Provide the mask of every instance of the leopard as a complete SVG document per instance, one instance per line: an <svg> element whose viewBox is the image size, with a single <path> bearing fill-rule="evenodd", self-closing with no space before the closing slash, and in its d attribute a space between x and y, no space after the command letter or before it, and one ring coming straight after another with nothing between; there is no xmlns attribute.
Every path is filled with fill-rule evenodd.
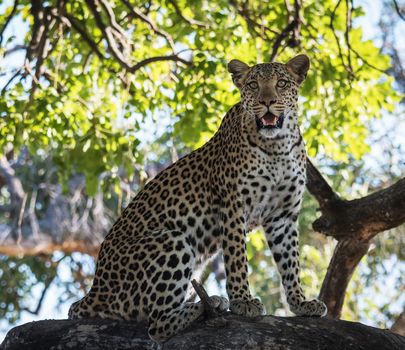
<svg viewBox="0 0 405 350"><path fill-rule="evenodd" d="M199 276L210 260L221 253L225 269L227 298L215 295L209 297L209 305L214 309L248 317L260 317L267 314L263 303L251 294L248 278L249 274L246 247L248 233L261 226L280 275L289 309L297 316L323 317L327 314L326 304L318 299L306 300L300 281L298 216L306 183L306 150L298 122L298 103L299 89L309 70L310 62L307 55L301 54L284 63L274 62L260 63L250 66L236 58L227 64L234 84L240 93L240 100L225 115L218 130L207 143L176 161L148 182L123 211L101 244L92 286L84 297L70 306L69 315L70 319L99 317L111 319L147 322L149 338L157 342L163 342L188 327L205 314L204 303L190 299L191 281Z"/></svg>

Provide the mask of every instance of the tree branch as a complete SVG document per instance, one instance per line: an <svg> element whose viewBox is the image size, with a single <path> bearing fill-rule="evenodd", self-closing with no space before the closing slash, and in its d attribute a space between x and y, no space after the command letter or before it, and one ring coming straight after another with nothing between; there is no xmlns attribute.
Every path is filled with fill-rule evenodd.
<svg viewBox="0 0 405 350"><path fill-rule="evenodd" d="M353 238L363 242L367 242L380 232L396 227L405 222L405 177L393 185L387 188L358 199L348 201L340 200L333 202L329 202L327 207L321 209L322 213L321 217L313 222L313 227L316 231L332 236L338 240L345 238Z"/></svg>
<svg viewBox="0 0 405 350"><path fill-rule="evenodd" d="M396 333L404 337L405 337L405 312L404 310L396 320L391 328L391 331Z"/></svg>
<svg viewBox="0 0 405 350"><path fill-rule="evenodd" d="M3 36L4 32L11 20L14 16L17 10L19 4L19 0L15 0L14 3L13 7L10 13L7 17L5 21L0 30L0 47L1 47L3 39Z"/></svg>
<svg viewBox="0 0 405 350"><path fill-rule="evenodd" d="M71 25L81 36L91 49L101 60L105 59L104 55L101 52L97 44L90 36L86 31L85 29L81 27L78 20L72 15L66 12L65 16Z"/></svg>
<svg viewBox="0 0 405 350"><path fill-rule="evenodd" d="M128 71L133 73L143 67L151 63L161 61L178 61L188 66L189 66L193 63L184 59L177 55L170 55L166 56L162 56L150 57L143 60L137 63L133 66L128 69Z"/></svg>
<svg viewBox="0 0 405 350"><path fill-rule="evenodd" d="M67 254L71 254L77 252L90 255L96 258L99 251L100 245L99 243L89 243L88 241L78 240L66 240L62 243L49 242L49 240L44 239L39 242L30 241L24 238L19 246L15 245L14 243L5 241L0 246L0 255L3 255L11 257L32 256L45 255L51 255L57 251Z"/></svg>
<svg viewBox="0 0 405 350"><path fill-rule="evenodd" d="M31 0L31 9L30 13L33 18L33 23L31 31L31 37L26 55L26 59L30 62L32 61L33 55L37 50L40 39L43 34L44 30L44 13L42 5L42 1L38 0Z"/></svg>
<svg viewBox="0 0 405 350"><path fill-rule="evenodd" d="M230 0L229 3L235 8L237 13L246 21L248 28L258 36L265 40L270 40L269 36L265 36L263 32L268 32L272 34L279 35L280 33L260 23L253 19L249 10L248 5L248 1L244 1L242 8L241 8L236 0Z"/></svg>
<svg viewBox="0 0 405 350"><path fill-rule="evenodd" d="M128 0L121 0L128 9L133 16L139 19L148 25L150 29L158 35L164 38L173 51L174 54L175 52L175 45L173 40L171 36L166 32L158 28L155 23L138 9L133 7Z"/></svg>
<svg viewBox="0 0 405 350"><path fill-rule="evenodd" d="M188 65L192 64L188 61L183 59L179 56L175 54L166 56L162 56L150 57L132 65L127 61L125 56L119 51L117 44L108 26L103 23L100 13L94 1L92 0L86 0L86 4L87 3L95 18L97 25L103 34L103 35L107 41L110 51L114 57L126 71L133 73L150 63L154 62L163 61L178 61ZM110 22L114 22L114 20L110 18Z"/></svg>
<svg viewBox="0 0 405 350"><path fill-rule="evenodd" d="M328 316L339 319L347 287L354 271L363 256L367 253L370 240L378 233L400 225L405 222L405 178L389 187L359 199L349 201L341 199L332 189L320 173L307 158L307 187L309 191L318 201L322 216L313 222L313 230L332 236L339 241L335 249L320 291L320 298L328 305Z"/></svg>
<svg viewBox="0 0 405 350"><path fill-rule="evenodd" d="M397 13L400 18L404 21L405 21L405 17L400 8L396 0L393 0L394 6Z"/></svg>
<svg viewBox="0 0 405 350"><path fill-rule="evenodd" d="M4 52L4 57L5 57L13 53L17 52L21 50L26 50L28 49L27 46L23 45L16 45L12 48L8 49Z"/></svg>
<svg viewBox="0 0 405 350"><path fill-rule="evenodd" d="M93 15L97 25L107 42L109 50L112 55L125 70L130 71L131 66L124 54L120 51L117 43L114 37L119 37L120 43L124 46L123 42L126 41L119 35L114 35L112 30L110 26L105 24L102 19L100 10L99 10L95 0L85 0L88 6ZM110 23L116 21L111 18L110 17Z"/></svg>
<svg viewBox="0 0 405 350"><path fill-rule="evenodd" d="M352 47L350 47L350 49L355 55L358 58L365 64L370 67L382 73L387 74L387 72L386 71L379 68L374 65L371 64L364 58Z"/></svg>
<svg viewBox="0 0 405 350"><path fill-rule="evenodd" d="M319 299L324 301L328 308L328 316L336 319L340 318L342 308L344 303L347 287L356 268L364 255L367 253L369 246L369 242L362 242L356 239L347 238L339 241L335 249L320 290Z"/></svg>
<svg viewBox="0 0 405 350"><path fill-rule="evenodd" d="M22 311L24 311L29 312L29 313L34 315L38 315L41 308L47 292L52 283L56 276L56 274L54 273L48 276L47 276L46 280L44 283L44 287L42 291L41 295L39 299L36 307L35 310L32 310L28 308L23 308ZM64 258L66 256L65 254Z"/></svg>
<svg viewBox="0 0 405 350"><path fill-rule="evenodd" d="M24 198L26 197L21 181L16 177L14 169L13 169L5 156L0 157L0 172L1 176L5 179L10 196L12 209L10 213L11 221L12 219L11 235L15 243L19 239L18 228L21 224L20 219L20 214L23 209Z"/></svg>
<svg viewBox="0 0 405 350"><path fill-rule="evenodd" d="M335 193L331 187L310 160L311 159L307 158L307 187L310 193L315 197L318 202L322 211L323 208L328 208L331 202L336 202L340 200L339 196Z"/></svg>
<svg viewBox="0 0 405 350"><path fill-rule="evenodd" d="M23 70L24 70L24 65L23 65L14 72L16 73L14 73L3 87L0 93L0 95L4 95L8 87L17 77L21 75Z"/></svg>
<svg viewBox="0 0 405 350"><path fill-rule="evenodd" d="M103 0L98 0L98 1L101 5L107 14L107 17L109 21L111 28L118 34L119 38L119 39L123 40L123 45L128 45L128 40L125 33L124 29L117 23L114 12L110 5L109 1Z"/></svg>
<svg viewBox="0 0 405 350"><path fill-rule="evenodd" d="M175 0L168 0L168 3L170 3L176 11L177 15L187 23L190 25L195 26L202 28L208 29L209 27L209 25L205 23L192 19L186 18L183 14L180 8Z"/></svg>
<svg viewBox="0 0 405 350"><path fill-rule="evenodd" d="M32 80L32 84L30 94L30 103L32 103L35 93L36 88L39 84L39 80L42 75L43 64L46 58L50 52L49 50L50 42L49 38L52 37L52 28L55 21L49 17L49 12L44 10L42 16L42 30L36 51L35 55L36 59L35 70L35 79ZM26 69L29 67L31 62L26 62ZM58 41L59 37L55 40Z"/></svg>
<svg viewBox="0 0 405 350"><path fill-rule="evenodd" d="M33 238L37 240L39 239L39 232L40 232L38 220L35 212L35 208L38 190L34 190L31 194L30 202L29 207L28 214Z"/></svg>
<svg viewBox="0 0 405 350"><path fill-rule="evenodd" d="M344 68L348 71L349 75L352 74L348 68L345 62L344 58L343 53L339 39L339 38L336 33L336 30L334 26L334 22L337 10L338 9L340 5L342 0L338 0L338 1L332 12L330 19L329 25L333 34L336 43L338 48L338 53L342 64Z"/></svg>
<svg viewBox="0 0 405 350"><path fill-rule="evenodd" d="M293 37L288 43L291 47L295 47L299 45L299 40L301 24L300 12L301 10L302 4L300 0L294 0L294 15L292 18L289 14L288 19L288 24L277 37L273 45L272 54L271 52L270 61L274 61L278 55L278 51L284 39L288 37L290 33L293 33ZM288 13L292 10L290 9L287 4L286 8Z"/></svg>
<svg viewBox="0 0 405 350"><path fill-rule="evenodd" d="M352 9L353 7L352 0L345 0L346 6L346 20L345 39L348 50L347 51L348 67L349 75L350 79L354 78L354 74L352 65L351 56L351 47L349 35L352 28Z"/></svg>

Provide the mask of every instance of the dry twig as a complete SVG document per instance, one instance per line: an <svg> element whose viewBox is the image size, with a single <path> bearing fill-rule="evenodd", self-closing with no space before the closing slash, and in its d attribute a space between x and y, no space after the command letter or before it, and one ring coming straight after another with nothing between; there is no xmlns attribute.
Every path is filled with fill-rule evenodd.
<svg viewBox="0 0 405 350"><path fill-rule="evenodd" d="M218 312L211 306L210 299L207 293L202 285L194 279L191 282L191 283L200 299L201 299L201 302L204 306L204 310L207 316L213 317L218 316Z"/></svg>

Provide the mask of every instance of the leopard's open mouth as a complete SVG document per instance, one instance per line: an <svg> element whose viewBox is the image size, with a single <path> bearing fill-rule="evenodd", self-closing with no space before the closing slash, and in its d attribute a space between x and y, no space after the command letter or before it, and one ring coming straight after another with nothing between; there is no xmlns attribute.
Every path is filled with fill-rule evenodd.
<svg viewBox="0 0 405 350"><path fill-rule="evenodd" d="M281 128L283 124L284 116L282 112L279 116L278 116L273 113L269 111L266 114L261 117L256 119L257 125L259 129L266 129Z"/></svg>

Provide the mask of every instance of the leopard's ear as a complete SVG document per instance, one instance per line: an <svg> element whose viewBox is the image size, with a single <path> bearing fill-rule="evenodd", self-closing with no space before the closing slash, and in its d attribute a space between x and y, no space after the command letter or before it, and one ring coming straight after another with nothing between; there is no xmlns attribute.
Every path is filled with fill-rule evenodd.
<svg viewBox="0 0 405 350"><path fill-rule="evenodd" d="M302 83L302 82L306 77L310 64L309 59L306 55L302 54L293 58L286 63L286 65L289 70L292 74L296 81L300 84Z"/></svg>
<svg viewBox="0 0 405 350"><path fill-rule="evenodd" d="M246 64L240 60L234 59L229 62L228 66L228 70L232 75L232 79L235 85L239 88L241 88L246 77L250 67Z"/></svg>

